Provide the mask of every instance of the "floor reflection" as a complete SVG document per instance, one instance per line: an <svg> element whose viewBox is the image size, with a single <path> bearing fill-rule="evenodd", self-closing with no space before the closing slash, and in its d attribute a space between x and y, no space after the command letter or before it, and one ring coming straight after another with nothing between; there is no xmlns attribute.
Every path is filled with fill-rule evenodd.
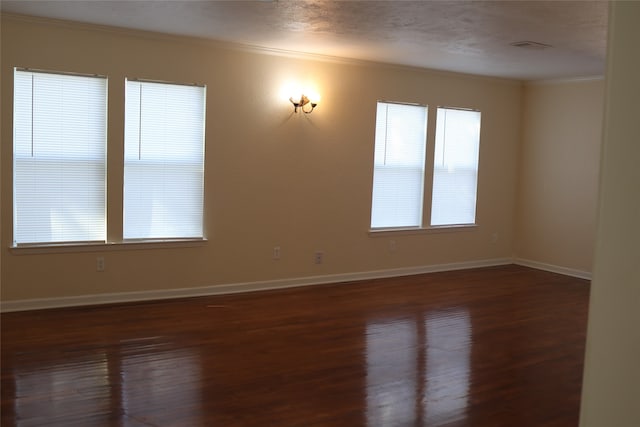
<svg viewBox="0 0 640 427"><path fill-rule="evenodd" d="M471 326L468 311L464 309L454 309L427 314L425 324L427 341L426 354L426 394L423 399L427 424L458 421L465 418L467 410L470 380Z"/></svg>
<svg viewBox="0 0 640 427"><path fill-rule="evenodd" d="M82 358L69 355L62 361L42 367L23 366L15 373L15 415L19 425L67 425L76 421L91 419L98 425L172 425L172 419L179 420L182 415L175 407L182 408L198 420L202 392L200 359L196 353L188 349L157 349L155 345L128 343L119 347L118 351L105 352Z"/></svg>
<svg viewBox="0 0 640 427"><path fill-rule="evenodd" d="M199 419L201 410L198 404L201 400L201 367L197 355L187 349L172 350L124 356L121 362L120 374L122 379L121 401L124 412L138 421L160 425L172 424L169 419L176 416L176 406L188 410L189 416ZM151 420L149 414L154 414Z"/></svg>
<svg viewBox="0 0 640 427"><path fill-rule="evenodd" d="M461 421L466 418L469 390L471 342L472 330L468 311L464 307L429 312L424 317L393 319L372 322L367 325L367 423L369 427L411 425L418 423L430 424Z"/></svg>
<svg viewBox="0 0 640 427"><path fill-rule="evenodd" d="M108 413L111 409L108 364L105 354L99 354L90 358L23 370L15 374L15 402L14 406L16 418L18 425L51 425L62 421L60 414L64 414L65 420L69 419L69 409L79 400L83 401L83 411L77 415ZM23 424L21 420L28 420L28 424ZM46 399L41 399L37 397L45 395Z"/></svg>
<svg viewBox="0 0 640 427"><path fill-rule="evenodd" d="M416 386L418 377L417 372L418 367L416 363L418 347L415 321L407 319L397 319L379 323L371 323L367 325L367 426L378 426L407 425L415 419Z"/></svg>

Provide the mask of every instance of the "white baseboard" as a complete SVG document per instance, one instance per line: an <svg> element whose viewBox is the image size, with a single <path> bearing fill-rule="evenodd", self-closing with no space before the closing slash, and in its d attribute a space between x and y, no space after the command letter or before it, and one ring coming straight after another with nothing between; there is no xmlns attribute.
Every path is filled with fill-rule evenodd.
<svg viewBox="0 0 640 427"><path fill-rule="evenodd" d="M568 268L540 262L518 258L514 258L512 263L519 265L532 268L551 272L588 280L592 280L592 274L591 272Z"/></svg>
<svg viewBox="0 0 640 427"><path fill-rule="evenodd" d="M0 312L8 312L55 308L157 300L192 297L218 295L316 285L382 278L405 276L436 272L459 270L512 264L512 259L504 258L424 266L350 273L313 276L285 279L225 284L202 287L99 294L51 298L41 298L0 302Z"/></svg>

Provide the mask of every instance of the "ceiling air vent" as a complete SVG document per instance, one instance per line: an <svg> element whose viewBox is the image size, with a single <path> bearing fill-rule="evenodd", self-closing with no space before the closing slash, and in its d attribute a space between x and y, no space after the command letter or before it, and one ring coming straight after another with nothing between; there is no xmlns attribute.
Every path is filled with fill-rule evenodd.
<svg viewBox="0 0 640 427"><path fill-rule="evenodd" d="M521 48L527 49L531 49L540 50L552 47L551 45L530 41L520 41L516 42L510 43L510 45Z"/></svg>

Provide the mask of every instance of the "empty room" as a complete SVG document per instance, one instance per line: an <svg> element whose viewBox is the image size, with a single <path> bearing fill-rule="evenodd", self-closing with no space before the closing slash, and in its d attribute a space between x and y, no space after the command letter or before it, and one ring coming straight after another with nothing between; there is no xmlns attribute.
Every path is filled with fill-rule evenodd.
<svg viewBox="0 0 640 427"><path fill-rule="evenodd" d="M1 6L0 293L1 325L1 426L537 426L631 427L640 425L640 251L640 196L639 50L640 3L589 1L2 1Z"/></svg>

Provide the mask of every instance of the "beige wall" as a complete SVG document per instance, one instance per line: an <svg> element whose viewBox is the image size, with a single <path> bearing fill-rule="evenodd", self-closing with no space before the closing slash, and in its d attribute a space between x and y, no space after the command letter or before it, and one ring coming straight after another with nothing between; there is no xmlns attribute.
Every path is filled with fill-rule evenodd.
<svg viewBox="0 0 640 427"><path fill-rule="evenodd" d="M640 427L640 251L638 245L640 241L640 122L638 102L640 98L640 52L637 43L640 38L640 3L626 2L614 2L611 7L609 33L609 53L607 74L604 137L602 156L602 176L600 182L599 216L593 281L591 292L586 358L580 426L585 427Z"/></svg>
<svg viewBox="0 0 640 427"><path fill-rule="evenodd" d="M2 97L2 301L155 290L418 267L448 263L511 258L518 148L520 135L521 83L513 81L475 77L372 64L288 57L236 49L208 42L71 25L61 25L5 16L2 25L2 93L12 93L12 66L104 74L109 77L108 213L111 239L118 240L121 230L123 104L125 76L207 84L206 179L206 223L208 243L187 247L134 248L115 245L90 251L18 251L10 249L12 206L11 186L12 96ZM430 119L433 124L435 107L441 105L479 108L483 112L477 216L479 228L460 232L410 234L376 237L368 236L371 191L375 109L377 99L423 103L432 106ZM323 101L312 115L293 115L291 105L277 94L288 79L310 80L317 85ZM106 272L95 272L95 256L105 255ZM325 264L313 265L313 251L325 250ZM280 245L283 259L271 260L273 246ZM389 251L389 240L395 239L397 250Z"/></svg>
<svg viewBox="0 0 640 427"><path fill-rule="evenodd" d="M601 137L602 133L603 80L531 83L524 86L523 125L519 180L515 254L517 258L585 272L591 272L595 233Z"/></svg>

